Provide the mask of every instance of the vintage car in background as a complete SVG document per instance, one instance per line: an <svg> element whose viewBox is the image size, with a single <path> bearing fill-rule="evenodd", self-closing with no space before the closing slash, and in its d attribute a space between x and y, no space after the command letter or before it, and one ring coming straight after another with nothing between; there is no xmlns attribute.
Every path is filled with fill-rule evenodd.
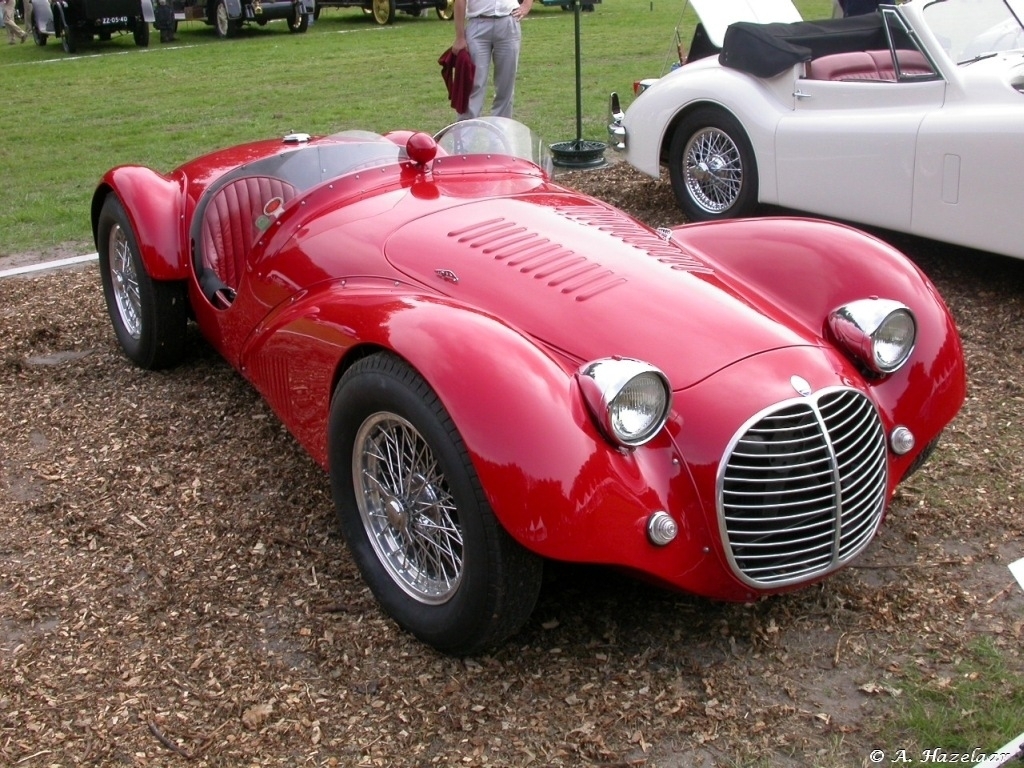
<svg viewBox="0 0 1024 768"><path fill-rule="evenodd" d="M219 38L225 39L235 36L248 22L262 26L273 20L286 20L289 32L302 33L307 31L310 19L314 12L314 0L171 0L177 20L198 20L212 27Z"/></svg>
<svg viewBox="0 0 1024 768"><path fill-rule="evenodd" d="M538 597L544 559L607 565L664 586L722 600L749 601L816 582L854 560L872 541L896 487L928 457L966 395L961 342L946 307L927 277L891 246L843 224L800 218L746 219L653 230L604 202L554 183L547 146L521 124L501 117L457 123L437 133L348 131L316 139L302 133L214 152L165 173L130 164L109 170L94 192L91 216L105 298L116 337L126 356L144 369L171 368L188 353L188 322L254 386L310 455L328 471L341 527L362 574L386 612L420 639L447 653L469 654L499 643L526 623Z"/></svg>
<svg viewBox="0 0 1024 768"><path fill-rule="evenodd" d="M789 0L691 0L701 19L684 64L657 80L637 81L637 97L623 113L618 95L612 94L610 136L632 166L655 177L667 165L672 187L687 218L696 221L748 215L765 203L931 238L1024 259L1024 232L1019 219L1020 181L1024 172L1024 32L1020 0L909 0L898 5L882 5L874 15L804 23Z"/></svg>
<svg viewBox="0 0 1024 768"><path fill-rule="evenodd" d="M315 18L319 18L321 10L328 7L341 8L361 8L365 14L371 15L376 23L382 25L388 25L394 23L398 10L418 18L425 10L433 8L440 19L445 20L451 20L454 16L454 0L316 0Z"/></svg>
<svg viewBox="0 0 1024 768"><path fill-rule="evenodd" d="M109 41L114 34L130 31L137 46L144 47L149 46L151 24L155 19L152 0L53 0L32 0L31 32L36 45L45 46L50 35L59 37L64 51L69 54L77 52L80 43L96 39Z"/></svg>

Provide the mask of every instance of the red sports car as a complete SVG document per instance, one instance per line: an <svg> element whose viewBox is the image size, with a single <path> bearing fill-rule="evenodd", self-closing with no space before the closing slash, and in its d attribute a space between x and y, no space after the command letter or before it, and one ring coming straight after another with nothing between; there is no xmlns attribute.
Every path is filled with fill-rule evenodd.
<svg viewBox="0 0 1024 768"><path fill-rule="evenodd" d="M890 246L847 226L798 218L750 219L653 230L603 202L554 183L543 144L518 122L489 118L455 124L437 134L345 132L321 138L298 134L212 153L164 174L134 165L108 171L96 190L91 211L106 301L118 341L129 358L146 369L172 366L186 354L187 322L194 320L207 340L259 391L306 450L329 472L340 523L354 558L384 610L409 632L446 653L469 654L504 641L527 621L538 597L544 559L605 564L679 590L724 600L747 601L813 583L850 562L870 544L896 486L926 458L965 397L965 365L954 322L930 281Z"/></svg>

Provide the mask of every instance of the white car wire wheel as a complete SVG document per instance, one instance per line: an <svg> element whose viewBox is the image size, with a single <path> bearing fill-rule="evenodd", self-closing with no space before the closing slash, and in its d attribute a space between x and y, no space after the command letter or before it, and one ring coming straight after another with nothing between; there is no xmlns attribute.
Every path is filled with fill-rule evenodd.
<svg viewBox="0 0 1024 768"><path fill-rule="evenodd" d="M152 280L142 260L136 237L124 208L119 199L112 193L105 199L97 223L97 240L99 263L105 300L116 337L127 357L144 369L170 368L180 362L184 354L187 331L188 313L186 291L183 283Z"/></svg>
<svg viewBox="0 0 1024 768"><path fill-rule="evenodd" d="M345 538L362 575L385 611L403 628L442 652L465 656L498 644L516 632L530 617L540 589L542 561L515 542L498 523L486 499L461 437L433 390L408 364L389 353L379 353L357 361L341 378L332 401L328 440L332 491Z"/></svg>
<svg viewBox="0 0 1024 768"><path fill-rule="evenodd" d="M669 160L671 184L680 206L690 221L705 221L745 216L753 212L757 202L757 171L752 148L744 130L733 116L719 108L703 107L688 114L677 125L671 142Z"/></svg>

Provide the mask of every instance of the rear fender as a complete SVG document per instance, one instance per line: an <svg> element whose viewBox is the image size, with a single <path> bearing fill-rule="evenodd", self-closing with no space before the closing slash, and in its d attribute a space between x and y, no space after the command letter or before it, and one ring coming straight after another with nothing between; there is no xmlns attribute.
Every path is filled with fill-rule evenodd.
<svg viewBox="0 0 1024 768"><path fill-rule="evenodd" d="M98 249L98 219L107 194L116 194L125 209L135 234L141 257L150 276L157 280L183 280L188 278L191 271L184 239L183 205L185 200L181 183L142 166L121 166L110 171L104 176L93 195L91 215L94 240Z"/></svg>
<svg viewBox="0 0 1024 768"><path fill-rule="evenodd" d="M624 123L627 134L626 160L635 168L655 178L659 177L661 167L668 161L669 150L677 124L693 110L703 107L714 107L733 115L742 125L750 140L756 159L760 187L769 191L775 190L775 163L772 151L775 129L784 109L772 91L764 82L734 70L697 63L671 71L638 96L626 109ZM775 80L791 83L794 75L788 71ZM773 80L771 86L779 86Z"/></svg>

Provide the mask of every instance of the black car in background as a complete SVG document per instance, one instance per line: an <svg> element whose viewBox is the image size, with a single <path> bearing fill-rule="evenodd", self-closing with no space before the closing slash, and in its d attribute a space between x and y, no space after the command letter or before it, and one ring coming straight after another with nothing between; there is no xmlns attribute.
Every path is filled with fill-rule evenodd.
<svg viewBox="0 0 1024 768"><path fill-rule="evenodd" d="M116 33L131 32L137 46L144 47L149 45L150 25L155 19L152 0L51 0L32 0L31 32L37 45L44 46L50 36L58 37L66 53L75 53L80 43L94 39L108 40Z"/></svg>

